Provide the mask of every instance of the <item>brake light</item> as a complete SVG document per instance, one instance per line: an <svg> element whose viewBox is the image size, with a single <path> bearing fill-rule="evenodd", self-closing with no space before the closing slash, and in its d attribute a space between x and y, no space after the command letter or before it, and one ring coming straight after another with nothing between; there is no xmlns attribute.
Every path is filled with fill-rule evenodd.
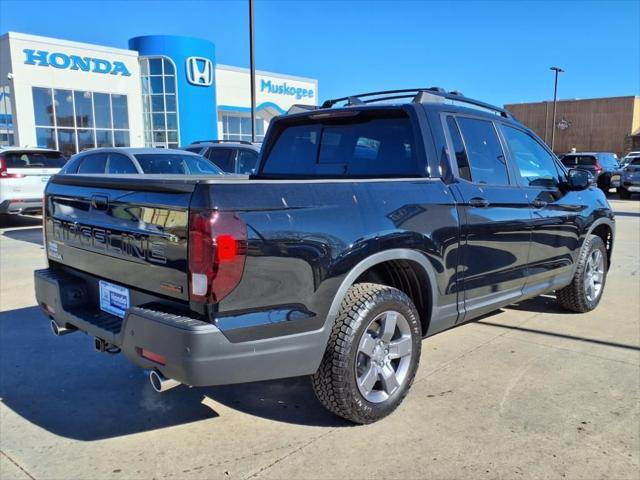
<svg viewBox="0 0 640 480"><path fill-rule="evenodd" d="M596 159L595 168L596 173L601 173L603 169L599 161L597 160Z"/></svg>
<svg viewBox="0 0 640 480"><path fill-rule="evenodd" d="M0 179L18 178L22 178L26 176L23 174L17 174L9 173L8 170L8 164L7 160L4 156L0 156Z"/></svg>
<svg viewBox="0 0 640 480"><path fill-rule="evenodd" d="M209 303L217 303L230 293L239 283L243 273L247 249L247 231L246 224L233 212L208 211L195 212L190 215L189 228L189 276L190 300Z"/></svg>

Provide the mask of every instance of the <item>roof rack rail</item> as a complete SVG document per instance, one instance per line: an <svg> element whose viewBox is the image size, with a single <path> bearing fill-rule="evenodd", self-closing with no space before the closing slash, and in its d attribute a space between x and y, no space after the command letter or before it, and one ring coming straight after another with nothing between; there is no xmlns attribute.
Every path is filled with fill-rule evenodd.
<svg viewBox="0 0 640 480"><path fill-rule="evenodd" d="M221 140L217 139L213 140L197 140L192 142L191 144L213 143L235 143L246 144L251 145L252 143L248 141L244 140L235 140L225 139Z"/></svg>
<svg viewBox="0 0 640 480"><path fill-rule="evenodd" d="M405 98L412 98L413 103L440 103L449 100L456 102L465 103L498 113L505 118L514 118L512 114L505 109L477 100L466 97L460 92L455 90L448 92L440 87L430 87L428 88L419 88L381 91L365 93L327 100L323 103L321 108L331 108L336 104L342 102L347 102L345 106L353 106L383 101L400 99ZM365 98L367 97L376 97L374 98Z"/></svg>

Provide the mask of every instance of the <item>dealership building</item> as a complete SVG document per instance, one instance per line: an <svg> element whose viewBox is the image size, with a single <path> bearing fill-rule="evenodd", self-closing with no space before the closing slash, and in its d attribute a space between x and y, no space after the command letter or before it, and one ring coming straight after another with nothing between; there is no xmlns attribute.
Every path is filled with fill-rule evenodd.
<svg viewBox="0 0 640 480"><path fill-rule="evenodd" d="M70 155L88 148L107 146L160 147L169 148L187 145L194 141L209 139L251 140L250 74L248 69L217 64L214 43L193 37L156 35L131 38L128 50L11 32L0 37L0 146L50 147ZM294 104L316 105L318 100L318 85L316 79L256 71L257 141L261 140L269 122L275 116L284 113Z"/></svg>
<svg viewBox="0 0 640 480"><path fill-rule="evenodd" d="M556 153L563 153L575 149L584 152L611 152L621 156L631 151L640 150L640 96L623 96L606 98L559 100L557 104L555 125L553 119L553 101L504 105L506 109L513 113L521 122L535 131L550 146L553 130L555 129L554 149Z"/></svg>

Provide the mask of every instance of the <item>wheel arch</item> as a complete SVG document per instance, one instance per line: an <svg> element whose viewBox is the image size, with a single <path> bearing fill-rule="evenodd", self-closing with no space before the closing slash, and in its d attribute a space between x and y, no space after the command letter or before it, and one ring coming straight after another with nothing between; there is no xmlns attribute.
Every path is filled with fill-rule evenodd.
<svg viewBox="0 0 640 480"><path fill-rule="evenodd" d="M600 237L604 242L607 253L607 268L610 268L615 232L615 224L613 220L607 217L603 217L595 221L590 227L585 237L586 238L590 235L595 235Z"/></svg>
<svg viewBox="0 0 640 480"><path fill-rule="evenodd" d="M409 249L399 248L378 252L362 260L351 269L341 283L333 300L327 316L327 325L333 326L341 305L349 288L353 285L366 280L366 275L370 272L374 272L376 268L391 262L409 262L412 268L417 268L422 277L427 283L427 289L423 290L427 295L420 305L416 305L420 314L420 318L423 329L423 335L427 334L427 329L432 319L439 309L436 278L435 272L428 259L423 253ZM415 301L415 295L403 288L399 288ZM389 286L398 287L397 283ZM381 282L386 285L390 282Z"/></svg>

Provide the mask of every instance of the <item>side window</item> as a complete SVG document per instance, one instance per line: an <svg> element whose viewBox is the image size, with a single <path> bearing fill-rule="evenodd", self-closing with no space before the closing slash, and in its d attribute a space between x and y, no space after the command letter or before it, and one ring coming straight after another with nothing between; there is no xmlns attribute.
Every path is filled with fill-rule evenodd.
<svg viewBox="0 0 640 480"><path fill-rule="evenodd" d="M460 177L471 182L471 172L468 160L460 132L457 124L455 120L452 116L447 116L447 123L451 137L455 156Z"/></svg>
<svg viewBox="0 0 640 480"><path fill-rule="evenodd" d="M109 156L107 171L107 173L114 174L134 174L138 173L137 170L129 158L124 155L120 154L111 153Z"/></svg>
<svg viewBox="0 0 640 480"><path fill-rule="evenodd" d="M505 158L494 126L491 121L461 117L457 118L466 148L471 171L471 178L474 183L494 185L509 185L509 178Z"/></svg>
<svg viewBox="0 0 640 480"><path fill-rule="evenodd" d="M529 135L521 130L503 125L503 131L510 150L514 158L518 171L526 186L555 187L559 185L558 172L553 157L535 140Z"/></svg>
<svg viewBox="0 0 640 480"><path fill-rule="evenodd" d="M78 169L78 174L104 174L105 172L107 153L97 153L93 154L87 155L81 159L81 162Z"/></svg>
<svg viewBox="0 0 640 480"><path fill-rule="evenodd" d="M256 168L258 156L256 152L249 150L239 150L238 154L237 173L242 174L250 174L254 173Z"/></svg>
<svg viewBox="0 0 640 480"><path fill-rule="evenodd" d="M229 148L217 148L213 147L206 153L206 157L210 160L222 170L229 173L235 173L234 156L234 150Z"/></svg>

